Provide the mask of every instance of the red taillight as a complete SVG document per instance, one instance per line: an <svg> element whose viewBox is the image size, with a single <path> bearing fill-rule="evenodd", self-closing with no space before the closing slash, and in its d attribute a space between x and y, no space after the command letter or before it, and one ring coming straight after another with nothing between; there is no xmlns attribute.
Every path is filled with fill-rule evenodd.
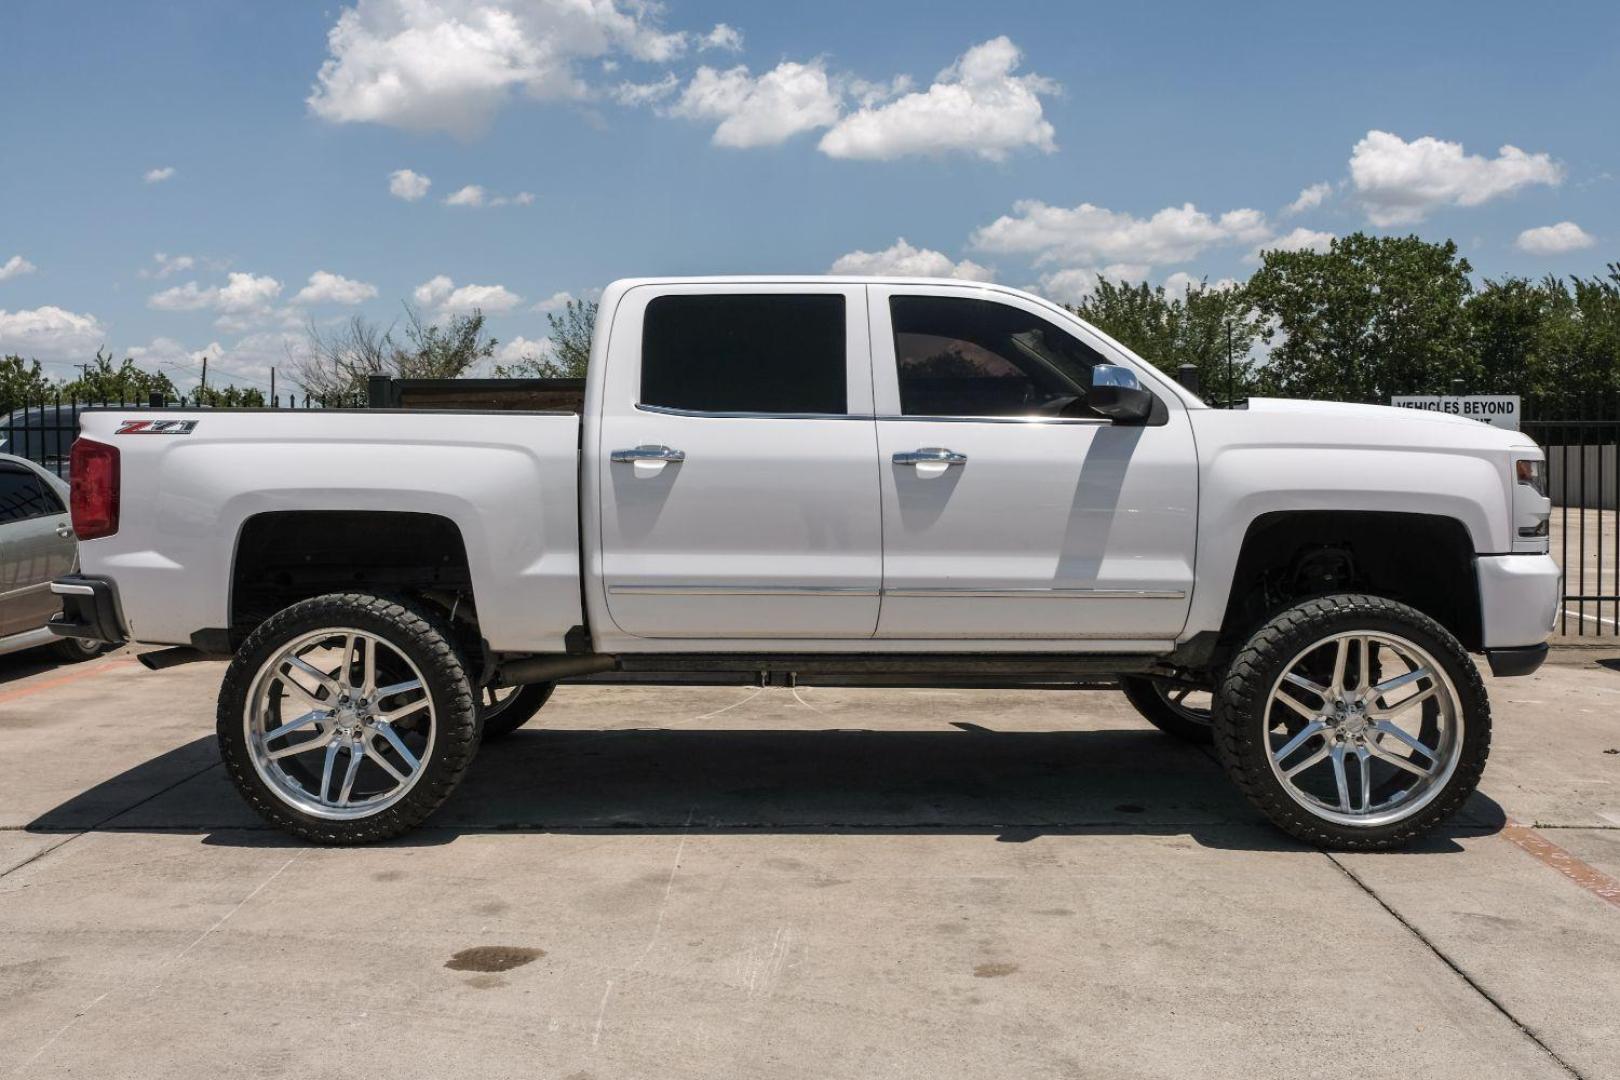
<svg viewBox="0 0 1620 1080"><path fill-rule="evenodd" d="M70 454L71 499L71 518L74 531L80 541L113 535L118 530L120 505L120 456L116 447L80 438L73 443Z"/></svg>

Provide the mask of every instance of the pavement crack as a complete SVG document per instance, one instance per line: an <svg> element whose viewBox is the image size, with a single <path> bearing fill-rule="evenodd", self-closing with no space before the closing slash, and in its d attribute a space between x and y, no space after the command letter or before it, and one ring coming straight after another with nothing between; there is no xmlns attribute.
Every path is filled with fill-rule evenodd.
<svg viewBox="0 0 1620 1080"><path fill-rule="evenodd" d="M1580 1080L1586 1080L1583 1074L1561 1056L1536 1032L1512 1013L1504 1004L1408 919L1385 900L1369 885L1332 853L1324 851L1324 856L1358 888L1374 901L1414 937L1434 956L1569 1075Z"/></svg>
<svg viewBox="0 0 1620 1080"><path fill-rule="evenodd" d="M141 798L129 805L111 812L102 818L0 872L0 878L8 876L89 833L98 831L120 817L134 810L215 768L220 767L220 761L214 761Z"/></svg>

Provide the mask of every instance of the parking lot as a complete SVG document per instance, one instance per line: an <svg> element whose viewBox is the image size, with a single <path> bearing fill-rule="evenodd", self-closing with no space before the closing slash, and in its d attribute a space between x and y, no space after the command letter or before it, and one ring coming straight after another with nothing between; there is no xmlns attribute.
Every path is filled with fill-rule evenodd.
<svg viewBox="0 0 1620 1080"><path fill-rule="evenodd" d="M1620 649L1568 651L1533 678L1492 682L1497 735L1482 791L1444 834L1408 854L1329 855L1288 842L1241 801L1207 753L1156 733L1113 692L564 687L531 728L482 754L456 798L424 829L385 846L347 851L304 847L264 828L242 806L218 766L212 731L218 663L147 673L125 652L76 668L0 659L0 1071L8 1075L515 1077L1605 1077L1620 1072Z"/></svg>

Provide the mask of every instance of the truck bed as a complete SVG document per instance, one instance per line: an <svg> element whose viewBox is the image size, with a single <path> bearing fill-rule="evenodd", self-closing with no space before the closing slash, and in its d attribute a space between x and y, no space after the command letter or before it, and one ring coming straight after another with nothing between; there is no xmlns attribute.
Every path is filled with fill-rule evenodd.
<svg viewBox="0 0 1620 1080"><path fill-rule="evenodd" d="M471 569L481 632L496 650L562 651L567 630L581 623L578 464L580 417L569 413L430 412L419 410L107 410L88 410L81 418L81 436L114 446L120 451L122 486L118 532L80 545L83 573L114 577L126 611L139 614L126 627L133 640L188 645L199 628L229 629L234 554L245 523L259 514L303 511L375 511L441 515L458 527Z"/></svg>

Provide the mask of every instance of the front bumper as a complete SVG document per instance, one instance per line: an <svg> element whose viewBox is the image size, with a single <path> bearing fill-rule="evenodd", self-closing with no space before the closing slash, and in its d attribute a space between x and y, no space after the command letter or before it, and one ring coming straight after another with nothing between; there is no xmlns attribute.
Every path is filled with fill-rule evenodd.
<svg viewBox="0 0 1620 1080"><path fill-rule="evenodd" d="M1547 554L1477 556L1476 561L1483 648L1495 674L1527 674L1537 668L1545 657L1546 641L1555 626L1563 596L1562 574L1555 560Z"/></svg>
<svg viewBox="0 0 1620 1080"><path fill-rule="evenodd" d="M120 613L116 588L109 579L85 575L69 575L52 582L51 591L62 598L63 610L52 617L47 625L51 632L61 637L93 640L115 645L123 644L127 638Z"/></svg>

